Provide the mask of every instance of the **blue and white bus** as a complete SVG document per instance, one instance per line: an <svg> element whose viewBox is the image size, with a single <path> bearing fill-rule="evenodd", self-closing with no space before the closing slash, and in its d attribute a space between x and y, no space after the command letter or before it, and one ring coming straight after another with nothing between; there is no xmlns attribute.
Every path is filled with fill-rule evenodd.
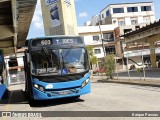
<svg viewBox="0 0 160 120"><path fill-rule="evenodd" d="M28 40L27 44L28 48L25 52L24 61L25 79L25 92L29 99L30 100L45 100L52 99L69 97L73 97L77 98L84 94L90 93L90 83L89 62L88 58L89 60L87 49L86 49L82 38L78 36L52 36L48 37L42 37Z"/></svg>

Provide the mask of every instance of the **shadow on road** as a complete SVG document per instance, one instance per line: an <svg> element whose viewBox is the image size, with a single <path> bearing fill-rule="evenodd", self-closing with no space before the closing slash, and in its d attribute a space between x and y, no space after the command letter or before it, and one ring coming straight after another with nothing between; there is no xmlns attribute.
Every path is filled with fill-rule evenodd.
<svg viewBox="0 0 160 120"><path fill-rule="evenodd" d="M11 91L8 93L9 95L8 94L9 98L8 99L4 99L0 100L0 104L28 104L28 102L24 95L24 91L22 90L14 90L12 91Z"/></svg>
<svg viewBox="0 0 160 120"><path fill-rule="evenodd" d="M35 100L37 101L33 101L30 103L30 107L44 107L55 106L63 104L66 104L78 102L82 102L85 101L79 98L62 98L64 99L60 98L62 99L47 100L39 101Z"/></svg>
<svg viewBox="0 0 160 120"><path fill-rule="evenodd" d="M67 98L50 100L36 101L38 100L34 101L28 102L27 97L26 99L25 94L23 90L13 90L9 92L9 99L6 99L0 100L0 105L7 104L29 104L31 108L32 107L43 107L54 106L64 104L66 104L78 102L82 102L85 101L79 98Z"/></svg>

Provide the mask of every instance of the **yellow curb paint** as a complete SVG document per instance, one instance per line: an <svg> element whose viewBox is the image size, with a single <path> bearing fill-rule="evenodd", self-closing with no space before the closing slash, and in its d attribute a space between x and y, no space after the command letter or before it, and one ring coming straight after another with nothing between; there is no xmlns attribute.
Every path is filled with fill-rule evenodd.
<svg viewBox="0 0 160 120"><path fill-rule="evenodd" d="M5 108L5 111L9 111L10 107L11 100L12 96L12 92L11 91L9 101ZM7 120L6 117L7 116L3 117L3 120Z"/></svg>

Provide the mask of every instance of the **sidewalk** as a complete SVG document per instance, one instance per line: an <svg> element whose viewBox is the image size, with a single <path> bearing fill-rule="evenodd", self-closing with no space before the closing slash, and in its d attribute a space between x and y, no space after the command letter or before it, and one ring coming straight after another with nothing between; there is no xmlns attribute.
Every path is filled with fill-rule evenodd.
<svg viewBox="0 0 160 120"><path fill-rule="evenodd" d="M115 78L111 80L112 79L107 79L107 77L105 76L91 76L91 82L97 82L108 83L112 83L127 84L136 85L147 86L160 87L160 78L146 78L145 81L143 77L142 76L141 81L139 77L130 77L130 80L129 77L118 77L118 80L117 77L113 77Z"/></svg>

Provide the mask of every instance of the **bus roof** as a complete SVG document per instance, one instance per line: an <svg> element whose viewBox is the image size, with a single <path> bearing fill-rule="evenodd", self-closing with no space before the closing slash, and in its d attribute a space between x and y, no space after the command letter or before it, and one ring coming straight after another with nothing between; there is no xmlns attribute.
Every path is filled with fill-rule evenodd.
<svg viewBox="0 0 160 120"><path fill-rule="evenodd" d="M63 37L80 37L82 36L72 35L56 35L52 36L47 36L37 37L28 39L26 40L38 39L51 38L55 38L60 37L58 38Z"/></svg>

